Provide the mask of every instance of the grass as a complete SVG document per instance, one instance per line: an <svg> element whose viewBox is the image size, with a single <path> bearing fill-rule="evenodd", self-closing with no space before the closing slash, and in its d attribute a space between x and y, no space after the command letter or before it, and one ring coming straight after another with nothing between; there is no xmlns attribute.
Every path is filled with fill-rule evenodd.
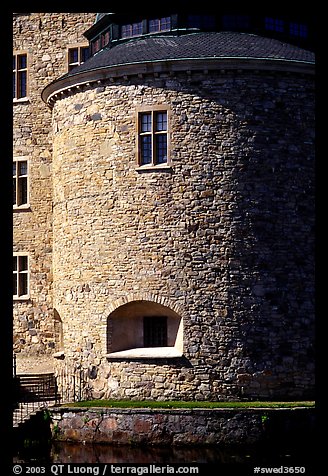
<svg viewBox="0 0 328 476"><path fill-rule="evenodd" d="M315 407L315 401L294 401L288 402L272 401L259 401L235 402L231 401L221 402L197 401L161 401L145 400L141 401L129 400L91 400L65 404L61 405L67 407L90 408L94 407L111 408L158 408L163 409L167 408L178 409L208 408L206 409L221 408L235 408L239 409L246 408L285 408L308 407Z"/></svg>

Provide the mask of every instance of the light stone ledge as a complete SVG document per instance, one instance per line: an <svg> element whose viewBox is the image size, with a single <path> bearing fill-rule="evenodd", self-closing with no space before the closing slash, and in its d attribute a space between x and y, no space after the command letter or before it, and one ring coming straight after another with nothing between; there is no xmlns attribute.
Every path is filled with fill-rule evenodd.
<svg viewBox="0 0 328 476"><path fill-rule="evenodd" d="M137 348L105 354L107 359L128 358L146 359L153 358L175 358L184 356L182 352L173 347L152 347L148 348Z"/></svg>

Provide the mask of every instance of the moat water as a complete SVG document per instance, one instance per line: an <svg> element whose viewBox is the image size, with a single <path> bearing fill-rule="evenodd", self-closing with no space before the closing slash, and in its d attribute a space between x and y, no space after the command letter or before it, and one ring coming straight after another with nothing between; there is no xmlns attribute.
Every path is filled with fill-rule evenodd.
<svg viewBox="0 0 328 476"><path fill-rule="evenodd" d="M233 464L263 465L307 467L312 464L314 457L314 451L310 448L287 446L279 447L263 446L221 447L217 446L191 447L162 447L140 446L117 446L105 444L81 444L61 442L54 442L48 445L31 444L26 446L22 445L16 449L13 459L13 463L88 463L92 464L101 463L160 464L181 464L202 463Z"/></svg>

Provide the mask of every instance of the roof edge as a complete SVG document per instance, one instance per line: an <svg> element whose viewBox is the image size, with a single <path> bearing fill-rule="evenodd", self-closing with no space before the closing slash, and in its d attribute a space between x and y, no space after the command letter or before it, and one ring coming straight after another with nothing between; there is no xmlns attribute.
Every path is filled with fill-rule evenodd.
<svg viewBox="0 0 328 476"><path fill-rule="evenodd" d="M230 70L278 71L282 72L315 75L315 63L296 60L277 59L273 58L209 57L203 57L201 58L188 58L153 60L138 62L125 63L93 69L76 73L69 76L64 76L52 82L43 89L41 96L44 102L50 106L58 99L58 95L62 96L66 93L71 93L72 89L77 90L84 86L88 86L92 83L101 83L107 80L112 80L122 78L126 79L130 76L181 72L212 71L216 70L224 72Z"/></svg>

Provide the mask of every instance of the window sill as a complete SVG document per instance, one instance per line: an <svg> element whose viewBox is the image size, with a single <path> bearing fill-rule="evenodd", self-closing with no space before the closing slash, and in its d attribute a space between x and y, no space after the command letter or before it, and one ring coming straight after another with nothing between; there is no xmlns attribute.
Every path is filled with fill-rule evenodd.
<svg viewBox="0 0 328 476"><path fill-rule="evenodd" d="M161 164L157 165L145 165L136 167L136 171L138 172L149 171L159 171L164 170L168 171L172 170L172 166L167 164Z"/></svg>
<svg viewBox="0 0 328 476"><path fill-rule="evenodd" d="M106 358L110 360L113 359L158 359L177 358L182 357L183 353L174 347L152 347L150 348L137 348L120 351L115 352L106 354Z"/></svg>
<svg viewBox="0 0 328 476"><path fill-rule="evenodd" d="M15 206L13 206L13 212L16 212L31 211L31 208L29 204L25 204L27 205Z"/></svg>
<svg viewBox="0 0 328 476"><path fill-rule="evenodd" d="M28 295L23 295L21 296L13 296L13 301L17 302L20 301L28 301L30 300L30 296Z"/></svg>
<svg viewBox="0 0 328 476"><path fill-rule="evenodd" d="M29 103L30 101L29 97L25 97L21 98L13 98L13 104Z"/></svg>

